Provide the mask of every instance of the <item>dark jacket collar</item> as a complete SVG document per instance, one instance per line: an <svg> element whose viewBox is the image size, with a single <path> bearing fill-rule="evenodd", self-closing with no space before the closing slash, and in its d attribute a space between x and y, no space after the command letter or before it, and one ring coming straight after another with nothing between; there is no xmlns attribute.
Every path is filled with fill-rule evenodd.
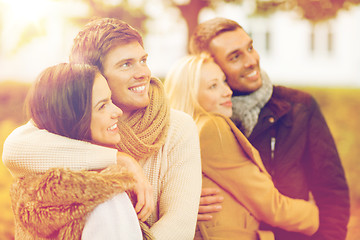
<svg viewBox="0 0 360 240"><path fill-rule="evenodd" d="M282 97L282 88L280 87L274 86L272 95L270 99L267 103L261 110L259 115L258 122L250 135L249 139L254 138L259 134L265 130L275 125L278 121L282 121L285 126L291 126L293 121L292 122L292 117L289 113L292 108L292 104L286 98Z"/></svg>

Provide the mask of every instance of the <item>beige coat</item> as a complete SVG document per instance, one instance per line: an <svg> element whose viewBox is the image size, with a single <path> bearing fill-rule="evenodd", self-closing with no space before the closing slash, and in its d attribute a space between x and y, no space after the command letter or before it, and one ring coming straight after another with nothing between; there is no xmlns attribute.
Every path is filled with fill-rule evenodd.
<svg viewBox="0 0 360 240"><path fill-rule="evenodd" d="M196 239L224 239L228 240L235 239L249 240L264 239L274 239L272 232L259 231L259 221L263 221L273 226L279 227L289 231L300 232L310 236L317 231L319 224L319 214L318 209L314 204L301 200L291 199L279 193L272 181L262 162L258 152L248 141L245 137L228 118L217 115L202 115L197 122L200 139L203 177L203 187L217 187L221 188L224 201L220 212L213 214L213 220L204 222L198 222Z"/></svg>

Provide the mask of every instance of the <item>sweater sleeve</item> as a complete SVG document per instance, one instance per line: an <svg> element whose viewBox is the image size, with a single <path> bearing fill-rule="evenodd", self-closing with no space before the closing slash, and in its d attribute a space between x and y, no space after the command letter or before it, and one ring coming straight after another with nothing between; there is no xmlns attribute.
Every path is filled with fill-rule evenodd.
<svg viewBox="0 0 360 240"><path fill-rule="evenodd" d="M201 190L201 184L202 180L201 169L200 149L197 129L195 124L190 116L178 111L172 111L171 122L172 125L167 137L171 142L166 153L168 167L162 162L161 168L166 170L160 180L161 187L159 201L159 219L150 229L156 240L166 240L170 239L175 240L193 239L195 231Z"/></svg>
<svg viewBox="0 0 360 240"><path fill-rule="evenodd" d="M315 205L303 200L293 199L280 194L269 177L263 172L261 172L259 168L244 151L235 137L230 127L223 117L214 117L205 122L200 131L200 140L203 172L221 187L232 194L234 198L259 220L263 221L273 226L279 227L289 231L300 232L309 235L314 234L318 228L319 224L319 212Z"/></svg>
<svg viewBox="0 0 360 240"><path fill-rule="evenodd" d="M82 141L72 139L51 133L45 130L40 130L30 122L15 129L7 138L4 143L2 159L5 165L14 177L22 176L27 173L42 173L51 168L58 167L64 167L73 170L93 170L106 168L108 166L116 163L116 158L117 150L97 145Z"/></svg>
<svg viewBox="0 0 360 240"><path fill-rule="evenodd" d="M10 190L15 219L31 233L37 236L48 237L58 232L59 239L67 239L70 237L61 238L62 234L67 234L65 228L81 229L88 213L92 212L95 207L116 195L130 189L133 185L134 181L131 175L127 173L125 169L116 167L100 173L93 171L71 171L60 168L56 168L50 169L43 174L34 174L28 175L23 178L17 178ZM136 216L129 198L127 207ZM134 223L138 225L138 221Z"/></svg>

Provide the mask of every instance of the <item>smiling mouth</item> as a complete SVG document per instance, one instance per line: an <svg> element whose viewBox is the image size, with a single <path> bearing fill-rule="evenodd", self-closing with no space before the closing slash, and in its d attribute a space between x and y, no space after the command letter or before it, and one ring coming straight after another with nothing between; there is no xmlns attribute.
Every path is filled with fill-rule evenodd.
<svg viewBox="0 0 360 240"><path fill-rule="evenodd" d="M249 74L245 76L247 77L254 77L257 73L257 71L254 71Z"/></svg>
<svg viewBox="0 0 360 240"><path fill-rule="evenodd" d="M118 125L117 127L117 123L116 123L107 129L110 131L114 131L113 130L117 129Z"/></svg>
<svg viewBox="0 0 360 240"><path fill-rule="evenodd" d="M147 86L143 85L141 86L133 87L129 88L129 90L136 93L140 93L144 91L146 87Z"/></svg>
<svg viewBox="0 0 360 240"><path fill-rule="evenodd" d="M225 107L232 107L232 102L230 101L220 104Z"/></svg>

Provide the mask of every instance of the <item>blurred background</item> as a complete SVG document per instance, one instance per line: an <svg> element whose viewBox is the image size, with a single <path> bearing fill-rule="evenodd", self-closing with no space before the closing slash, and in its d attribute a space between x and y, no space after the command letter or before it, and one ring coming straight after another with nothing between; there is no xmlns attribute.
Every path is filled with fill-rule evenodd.
<svg viewBox="0 0 360 240"><path fill-rule="evenodd" d="M318 101L336 141L349 184L351 197L351 215L347 240L360 239L360 187L357 183L360 179L359 149L360 135L360 50L360 0L187 0L0 0L0 151L2 152L3 142L10 132L27 121L23 109L23 103L29 87L39 73L47 67L62 62L67 62L73 39L84 24L94 17L114 17L122 19L139 30L144 37L145 49L149 54L148 62L153 75L163 79L171 65L178 59L186 54L188 37L199 22L218 16L230 18L240 23L253 39L255 49L259 52L261 67L266 70L273 83L301 89L312 94ZM13 239L13 218L8 190L13 178L0 162L0 239Z"/></svg>

